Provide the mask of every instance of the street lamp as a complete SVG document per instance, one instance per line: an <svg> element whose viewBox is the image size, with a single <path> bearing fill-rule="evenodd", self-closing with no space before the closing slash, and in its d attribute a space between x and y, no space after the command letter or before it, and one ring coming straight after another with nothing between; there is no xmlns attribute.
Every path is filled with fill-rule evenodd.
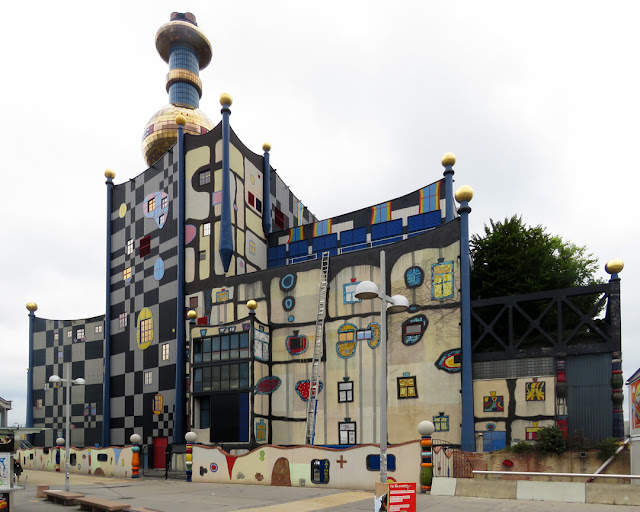
<svg viewBox="0 0 640 512"><path fill-rule="evenodd" d="M380 429L380 482L387 483L387 352L386 348L387 328L387 313L405 312L409 306L408 300L403 295L396 295L391 297L386 295L386 276L385 251L380 251L381 291L372 281L363 281L358 284L355 291L355 297L361 300L367 300L379 298L381 302L380 359Z"/></svg>
<svg viewBox="0 0 640 512"><path fill-rule="evenodd" d="M70 394L71 384L84 385L85 381L83 378L71 379L71 363L68 361L65 365L66 378L62 378L56 375L49 376L49 383L56 384L63 382L65 383L66 393L66 424L65 447L65 490L69 492L69 463L70 441L70 427L71 405L71 399Z"/></svg>

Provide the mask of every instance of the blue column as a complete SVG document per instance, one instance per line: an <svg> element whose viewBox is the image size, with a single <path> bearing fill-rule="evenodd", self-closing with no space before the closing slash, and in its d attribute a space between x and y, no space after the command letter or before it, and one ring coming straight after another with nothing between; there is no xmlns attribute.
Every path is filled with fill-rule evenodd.
<svg viewBox="0 0 640 512"><path fill-rule="evenodd" d="M470 294L470 267L468 215L471 211L468 202L473 196L472 189L468 187L468 193L460 193L462 189L467 187L461 187L456 194L456 198L461 202L458 211L461 223L460 254L461 296L462 379L462 424L461 441L462 449L466 451L475 451L475 427L473 393L471 333L470 325L471 321Z"/></svg>
<svg viewBox="0 0 640 512"><path fill-rule="evenodd" d="M223 173L222 182L222 204L220 234L219 247L219 252L225 273L228 271L233 254L233 236L231 220L231 213L232 201L230 195L230 127L229 123L230 109L232 102L231 96L227 94L222 94L220 98L220 102L222 106L222 169Z"/></svg>
<svg viewBox="0 0 640 512"><path fill-rule="evenodd" d="M442 164L445 169L444 173L445 181L445 222L450 222L454 217L454 206L453 183L453 177L454 173L453 166L456 160L454 153L446 153L442 159Z"/></svg>
<svg viewBox="0 0 640 512"><path fill-rule="evenodd" d="M270 156L269 152L271 148L270 144L264 143L262 147L264 152L263 175L263 203L262 220L265 237L266 237L270 234L271 226L270 190Z"/></svg>
<svg viewBox="0 0 640 512"><path fill-rule="evenodd" d="M104 364L103 407L102 434L102 447L110 446L110 357L111 353L110 348L110 330L111 314L110 310L111 304L110 296L111 290L111 238L112 234L111 225L112 200L115 172L108 170L105 172L107 191L106 234L106 246L105 307L104 336Z"/></svg>
<svg viewBox="0 0 640 512"><path fill-rule="evenodd" d="M174 442L181 442L185 434L185 370L185 309L184 296L185 268L185 163L184 140L184 125L186 121L184 117L180 115L175 119L178 126L177 137L177 155L178 167L178 252L177 299L176 320L176 365L174 425L173 438Z"/></svg>
<svg viewBox="0 0 640 512"><path fill-rule="evenodd" d="M34 302L29 302L26 306L29 312L29 337L28 341L29 361L29 366L27 372L27 392L26 415L26 427L33 428L33 410L34 406L33 401L33 360L34 346L33 341L35 322L36 318L35 313L37 306ZM29 437L29 441L31 441L31 434Z"/></svg>

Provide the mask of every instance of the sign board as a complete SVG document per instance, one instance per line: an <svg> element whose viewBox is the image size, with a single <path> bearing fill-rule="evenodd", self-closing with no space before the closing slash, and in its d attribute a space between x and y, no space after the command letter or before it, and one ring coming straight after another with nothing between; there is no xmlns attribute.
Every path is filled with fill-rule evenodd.
<svg viewBox="0 0 640 512"><path fill-rule="evenodd" d="M416 512L416 483L389 483L388 502L388 512Z"/></svg>
<svg viewBox="0 0 640 512"><path fill-rule="evenodd" d="M0 453L13 453L15 450L15 441L14 434L0 434Z"/></svg>
<svg viewBox="0 0 640 512"><path fill-rule="evenodd" d="M11 510L11 493L9 492L0 492L0 512L7 512Z"/></svg>

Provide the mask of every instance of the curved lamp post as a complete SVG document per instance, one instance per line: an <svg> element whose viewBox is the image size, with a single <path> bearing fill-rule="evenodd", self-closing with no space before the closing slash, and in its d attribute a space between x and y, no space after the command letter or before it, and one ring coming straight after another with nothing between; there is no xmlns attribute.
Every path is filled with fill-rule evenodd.
<svg viewBox="0 0 640 512"><path fill-rule="evenodd" d="M64 383L66 390L66 423L65 446L65 490L69 492L69 466L70 444L70 427L71 405L71 399L70 394L71 384L84 385L85 381L83 378L71 379L71 362L65 362L66 378L62 378L56 375L49 376L49 383L55 384Z"/></svg>
<svg viewBox="0 0 640 512"><path fill-rule="evenodd" d="M408 300L403 295L386 296L386 275L385 252L380 250L381 291L372 281L363 281L358 284L355 291L355 297L361 300L381 299L381 306L380 363L380 481L386 484L387 480L387 352L386 348L387 334L387 313L405 312L409 306Z"/></svg>

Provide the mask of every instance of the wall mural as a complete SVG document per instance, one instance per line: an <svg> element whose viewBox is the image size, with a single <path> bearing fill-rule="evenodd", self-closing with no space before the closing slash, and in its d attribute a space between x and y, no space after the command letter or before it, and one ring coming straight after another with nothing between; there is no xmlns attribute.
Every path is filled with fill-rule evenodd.
<svg viewBox="0 0 640 512"><path fill-rule="evenodd" d="M350 323L345 323L338 328L338 341L336 344L336 350L339 357L346 359L352 357L355 353L357 345L356 335L357 327Z"/></svg>
<svg viewBox="0 0 640 512"><path fill-rule="evenodd" d="M462 357L461 348L454 349L448 350L441 354L434 364L439 369L444 371L448 373L459 373L461 370L461 365Z"/></svg>
<svg viewBox="0 0 640 512"><path fill-rule="evenodd" d="M543 381L539 382L537 378L533 378L533 382L529 382L525 383L525 396L527 401L545 401L545 389L546 383Z"/></svg>
<svg viewBox="0 0 640 512"><path fill-rule="evenodd" d="M412 317L404 321L402 325L402 340L403 344L409 346L415 344L421 340L428 326L428 320L425 314L421 314Z"/></svg>
<svg viewBox="0 0 640 512"><path fill-rule="evenodd" d="M489 396L485 396L483 402L483 412L504 412L504 395L499 395L497 396L495 391L491 391Z"/></svg>
<svg viewBox="0 0 640 512"><path fill-rule="evenodd" d="M309 398L310 394L310 380L306 379L307 380L302 380L297 382L295 386L295 390L298 395L302 401L307 402ZM323 383L320 379L319 383L318 396L319 396L323 389Z"/></svg>

